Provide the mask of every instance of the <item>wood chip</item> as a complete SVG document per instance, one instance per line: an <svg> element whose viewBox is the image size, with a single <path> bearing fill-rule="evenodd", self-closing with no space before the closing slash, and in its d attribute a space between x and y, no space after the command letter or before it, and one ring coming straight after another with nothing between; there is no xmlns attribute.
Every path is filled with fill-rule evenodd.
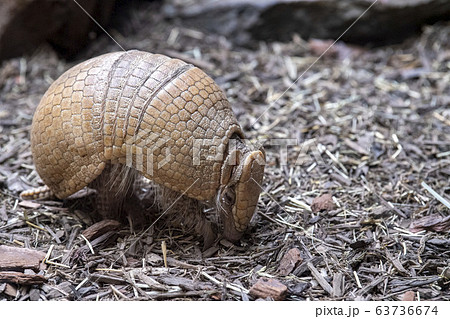
<svg viewBox="0 0 450 319"><path fill-rule="evenodd" d="M345 286L344 281L345 277L344 277L343 273L335 273L333 276L333 287L332 296L335 297L340 297L344 295L344 288Z"/></svg>
<svg viewBox="0 0 450 319"><path fill-rule="evenodd" d="M29 268L35 270L39 270L40 264L46 255L45 253L40 251L24 248L20 248L9 246L2 245L0 248L0 270L21 270Z"/></svg>
<svg viewBox="0 0 450 319"><path fill-rule="evenodd" d="M324 259L320 256L316 256L318 257L313 257L312 259L308 259L304 261L298 266L296 268L293 272L294 275L298 277L302 276L308 269L308 263L313 263L311 264L316 265Z"/></svg>
<svg viewBox="0 0 450 319"><path fill-rule="evenodd" d="M334 294L333 293L333 290L329 283L326 281L314 265L310 262L308 262L307 265L313 276L318 282L321 287L330 295Z"/></svg>
<svg viewBox="0 0 450 319"><path fill-rule="evenodd" d="M64 281L59 284L55 286L53 285L44 285L40 288L43 289L47 288L49 291L47 295L48 298L53 299L60 297L65 297L69 296L69 294L73 292L74 287L73 286L70 282Z"/></svg>
<svg viewBox="0 0 450 319"><path fill-rule="evenodd" d="M0 220L2 221L6 221L8 220L8 216L6 212L6 206L4 203L0 208Z"/></svg>
<svg viewBox="0 0 450 319"><path fill-rule="evenodd" d="M124 278L108 275L107 275L95 273L91 275L90 280L93 281L101 283L104 283L113 285L113 284L117 285L126 284L127 282Z"/></svg>
<svg viewBox="0 0 450 319"><path fill-rule="evenodd" d="M350 186L352 182L351 181L349 178L345 177L340 174L334 173L332 173L331 176L333 179L341 184L346 186Z"/></svg>
<svg viewBox="0 0 450 319"><path fill-rule="evenodd" d="M287 287L279 281L275 279L271 278L261 278L250 288L249 294L257 298L262 298L264 299L269 297L275 300L284 300L286 296L287 292Z"/></svg>
<svg viewBox="0 0 450 319"><path fill-rule="evenodd" d="M406 270L398 259L393 256L392 255L387 249L385 252L387 257L392 263L394 266L399 272L401 274L405 276L406 276L410 275L407 270Z"/></svg>
<svg viewBox="0 0 450 319"><path fill-rule="evenodd" d="M278 270L279 274L283 276L286 276L292 272L298 264L300 264L303 260L300 254L300 250L297 248L292 248L286 252L281 261Z"/></svg>
<svg viewBox="0 0 450 319"><path fill-rule="evenodd" d="M174 259L176 258L171 257L167 257L167 261L169 266L173 267L177 267L181 268L198 270L202 267L197 265L193 265Z"/></svg>
<svg viewBox="0 0 450 319"><path fill-rule="evenodd" d="M204 283L187 278L176 276L171 275L169 276L161 275L157 277L158 281L166 285L174 286L178 286L185 290L211 290L214 288L212 285Z"/></svg>
<svg viewBox="0 0 450 319"><path fill-rule="evenodd" d="M361 154L365 155L369 155L371 153L363 147L358 144L359 143L354 142L347 138L345 138L344 141L345 144L355 151Z"/></svg>
<svg viewBox="0 0 450 319"><path fill-rule="evenodd" d="M409 228L411 232L415 233L424 230L440 232L444 232L450 230L450 216L443 217L437 214L431 214L433 215L426 216L412 222Z"/></svg>
<svg viewBox="0 0 450 319"><path fill-rule="evenodd" d="M329 211L335 209L335 205L331 194L327 193L326 193L314 199L311 205L311 208L314 213L316 213L320 211Z"/></svg>
<svg viewBox="0 0 450 319"><path fill-rule="evenodd" d="M29 297L30 301L39 301L40 299L40 290L36 288L32 288L31 290L30 288Z"/></svg>
<svg viewBox="0 0 450 319"><path fill-rule="evenodd" d="M106 247L114 242L118 235L116 231L110 231L106 233L105 233L89 242L89 246L88 244L82 246L77 249L73 250L70 257L71 262L74 262L93 249L100 249L104 247Z"/></svg>
<svg viewBox="0 0 450 319"><path fill-rule="evenodd" d="M35 209L36 209L42 206L40 205L42 204L38 203L32 201L24 200L19 202L19 206L26 208Z"/></svg>
<svg viewBox="0 0 450 319"><path fill-rule="evenodd" d="M163 291L167 291L170 289L167 286L160 283L153 278L144 274L140 271L137 273L138 278L144 283L151 289L154 290Z"/></svg>
<svg viewBox="0 0 450 319"><path fill-rule="evenodd" d="M17 289L14 285L8 283L4 283L5 285L4 289L2 293L3 293L11 297L16 297L17 295L18 290Z"/></svg>
<svg viewBox="0 0 450 319"><path fill-rule="evenodd" d="M405 292L405 293L402 298L402 301L415 301L415 292L413 291L409 291Z"/></svg>
<svg viewBox="0 0 450 319"><path fill-rule="evenodd" d="M121 225L118 221L106 219L96 223L86 229L82 232L82 234L86 239L91 240L92 240L110 231L116 231L120 229Z"/></svg>

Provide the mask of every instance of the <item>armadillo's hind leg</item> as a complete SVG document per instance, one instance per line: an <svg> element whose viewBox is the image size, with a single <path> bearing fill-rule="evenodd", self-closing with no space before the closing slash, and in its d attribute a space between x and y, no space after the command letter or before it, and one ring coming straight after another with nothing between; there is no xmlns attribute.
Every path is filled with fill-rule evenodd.
<svg viewBox="0 0 450 319"><path fill-rule="evenodd" d="M44 185L44 186L36 188L30 189L24 191L20 193L20 198L24 200L29 200L48 199L54 197L55 197L54 194L47 185Z"/></svg>
<svg viewBox="0 0 450 319"><path fill-rule="evenodd" d="M217 236L213 225L206 217L203 211L204 209L203 205L199 201L180 194L165 187L161 186L158 193L158 201L163 211L164 216L168 223L174 226L182 228L186 232L194 232L203 237L204 244L203 248L205 249L210 247L214 242Z"/></svg>

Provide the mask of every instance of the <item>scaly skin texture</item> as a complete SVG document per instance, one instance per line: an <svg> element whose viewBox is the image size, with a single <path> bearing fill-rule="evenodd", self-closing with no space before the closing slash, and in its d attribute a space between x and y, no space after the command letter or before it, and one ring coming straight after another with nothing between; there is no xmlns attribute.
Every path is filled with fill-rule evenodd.
<svg viewBox="0 0 450 319"><path fill-rule="evenodd" d="M256 157L260 162L265 157L262 151L252 151L241 143L238 162L225 164L230 139L242 141L244 135L223 92L208 75L199 69L180 60L140 51L129 51L106 54L78 64L63 74L52 84L43 97L34 115L31 133L31 146L36 170L49 189L59 198L64 198L89 185L102 188L108 179L99 175L109 173L108 165L125 165L132 168L157 184L195 200L214 202L222 190L232 187L236 198L241 198L240 205L220 205L225 221L226 232L233 233L229 239L236 239L245 229L255 209L260 191L259 185L262 181L263 164L258 164L252 176L252 163L244 164L245 160ZM240 175L231 179L233 185L223 184L230 181L229 175L240 165L247 165L248 169L245 183L239 184ZM37 192L23 192L23 197L36 197ZM254 181L251 185L247 182L253 175ZM100 211L107 218L109 213ZM122 178L119 173L114 178ZM241 166L240 173L246 170Z"/></svg>

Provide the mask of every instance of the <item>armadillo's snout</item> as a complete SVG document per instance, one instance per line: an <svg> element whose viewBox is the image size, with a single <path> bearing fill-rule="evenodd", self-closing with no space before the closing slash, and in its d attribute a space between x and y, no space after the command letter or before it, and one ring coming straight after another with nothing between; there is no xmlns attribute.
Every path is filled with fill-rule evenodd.
<svg viewBox="0 0 450 319"><path fill-rule="evenodd" d="M262 182L264 173L265 159L264 153L261 150L248 152L242 160L241 164L242 170L238 180L234 188L235 196L234 204L232 207L232 219L224 224L224 237L231 241L235 242L239 240L247 227L255 211L260 194L262 190Z"/></svg>

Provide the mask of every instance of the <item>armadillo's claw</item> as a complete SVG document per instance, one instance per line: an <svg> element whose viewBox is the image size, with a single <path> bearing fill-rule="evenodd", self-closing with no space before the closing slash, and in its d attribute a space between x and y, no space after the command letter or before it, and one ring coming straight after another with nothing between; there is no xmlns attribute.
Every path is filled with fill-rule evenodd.
<svg viewBox="0 0 450 319"><path fill-rule="evenodd" d="M21 199L26 200L27 200L47 199L55 196L48 186L44 185L44 186L27 190L21 192L20 197Z"/></svg>
<svg viewBox="0 0 450 319"><path fill-rule="evenodd" d="M207 222L206 222L203 227L202 231L203 241L203 251L204 251L211 247L214 243L217 237L217 233L213 230L213 226L211 223Z"/></svg>

